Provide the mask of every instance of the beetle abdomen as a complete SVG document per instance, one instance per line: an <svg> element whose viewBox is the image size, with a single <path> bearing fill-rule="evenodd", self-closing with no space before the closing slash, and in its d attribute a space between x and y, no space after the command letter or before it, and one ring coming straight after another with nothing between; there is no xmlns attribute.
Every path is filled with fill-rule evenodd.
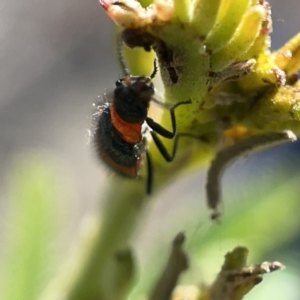
<svg viewBox="0 0 300 300"><path fill-rule="evenodd" d="M111 118L111 104L102 107L99 116L97 130L96 128L94 139L97 151L100 158L111 168L118 173L127 177L131 177L135 178L139 175L140 165L140 154L138 153L136 144L126 142L120 135L117 131L113 125Z"/></svg>

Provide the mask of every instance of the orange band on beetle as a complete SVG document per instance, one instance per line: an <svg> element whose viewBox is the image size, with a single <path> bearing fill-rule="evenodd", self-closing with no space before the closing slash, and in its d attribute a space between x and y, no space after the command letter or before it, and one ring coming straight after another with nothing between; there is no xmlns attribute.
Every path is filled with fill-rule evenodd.
<svg viewBox="0 0 300 300"><path fill-rule="evenodd" d="M111 116L111 121L114 127L117 131L122 139L128 143L132 144L139 143L142 139L142 135L141 130L142 132L142 126L143 122L134 123L130 123L123 120L117 113L113 102L112 101L110 110Z"/></svg>

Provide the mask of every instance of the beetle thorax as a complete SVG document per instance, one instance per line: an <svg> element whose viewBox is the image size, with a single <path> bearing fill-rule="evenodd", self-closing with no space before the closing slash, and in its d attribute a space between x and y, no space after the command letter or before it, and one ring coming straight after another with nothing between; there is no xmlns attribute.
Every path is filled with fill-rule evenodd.
<svg viewBox="0 0 300 300"><path fill-rule="evenodd" d="M141 76L139 77L133 77L125 78L117 82L117 86L114 93L114 100L115 108L120 117L125 121L132 123L143 122L146 118L150 102L154 93L154 87L150 77Z"/></svg>

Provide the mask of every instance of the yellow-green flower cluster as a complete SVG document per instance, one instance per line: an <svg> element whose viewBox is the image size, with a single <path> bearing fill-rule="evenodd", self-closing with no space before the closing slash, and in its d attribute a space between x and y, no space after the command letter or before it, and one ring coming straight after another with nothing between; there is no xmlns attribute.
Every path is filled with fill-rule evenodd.
<svg viewBox="0 0 300 300"><path fill-rule="evenodd" d="M300 61L300 37L296 37L275 53L270 53L271 12L269 2L262 0L227 0L209 1L205 0L187 1L168 1L158 0L145 7L135 0L117 1L101 0L100 2L111 18L131 35L130 46L142 46L141 37L150 44L157 54L161 68L161 74L165 90L164 100L173 103L191 98L193 104L178 110L178 122L180 130L201 135L219 146L224 137L232 142L250 135L264 131L289 129L286 122L294 121L292 129L298 132L299 115L298 111L299 93L296 87L299 83L296 75ZM242 131L243 135L235 135ZM136 35L136 42L132 38Z"/></svg>

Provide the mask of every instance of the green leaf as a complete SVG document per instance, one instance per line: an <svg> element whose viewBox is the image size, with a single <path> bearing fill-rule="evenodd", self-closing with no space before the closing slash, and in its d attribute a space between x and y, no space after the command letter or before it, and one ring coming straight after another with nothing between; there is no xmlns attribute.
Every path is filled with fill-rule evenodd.
<svg viewBox="0 0 300 300"><path fill-rule="evenodd" d="M57 222L58 224L57 211L59 206L57 200L57 174L50 165L50 162L44 157L30 156L26 156L18 161L13 169L8 190L9 197L9 201L6 213L4 255L3 264L1 268L1 300L13 300L36 299L39 292L49 275L50 265L53 259L49 243L55 232Z"/></svg>

